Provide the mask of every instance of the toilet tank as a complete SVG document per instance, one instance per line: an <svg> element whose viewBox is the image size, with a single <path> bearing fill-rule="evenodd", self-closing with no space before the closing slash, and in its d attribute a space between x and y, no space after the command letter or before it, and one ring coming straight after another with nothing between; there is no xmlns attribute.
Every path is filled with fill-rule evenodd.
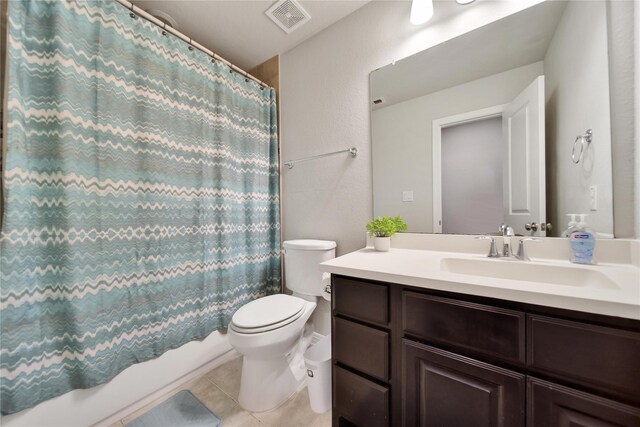
<svg viewBox="0 0 640 427"><path fill-rule="evenodd" d="M305 295L318 296L322 295L322 272L319 267L319 263L335 258L335 254L336 242L332 241L318 240L308 240L292 240L283 242L285 269L285 283L287 288L294 292Z"/></svg>

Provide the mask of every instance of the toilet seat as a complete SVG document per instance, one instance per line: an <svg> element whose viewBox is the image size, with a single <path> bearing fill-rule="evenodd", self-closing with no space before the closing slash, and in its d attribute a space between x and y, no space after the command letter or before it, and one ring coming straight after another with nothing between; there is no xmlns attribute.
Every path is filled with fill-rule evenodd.
<svg viewBox="0 0 640 427"><path fill-rule="evenodd" d="M230 328L237 332L245 334L252 334L270 331L284 326L293 322L300 317L303 313L306 301L301 298L283 294L275 294L252 301L238 309L232 318Z"/></svg>

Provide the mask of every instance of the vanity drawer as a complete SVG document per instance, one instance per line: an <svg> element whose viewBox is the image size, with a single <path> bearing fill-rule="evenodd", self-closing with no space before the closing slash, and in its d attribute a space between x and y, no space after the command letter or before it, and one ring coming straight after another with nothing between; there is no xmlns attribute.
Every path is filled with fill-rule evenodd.
<svg viewBox="0 0 640 427"><path fill-rule="evenodd" d="M333 405L334 419L345 420L357 426L368 427L385 426L389 425L389 389L334 365L334 382Z"/></svg>
<svg viewBox="0 0 640 427"><path fill-rule="evenodd" d="M640 409L607 399L549 382L530 377L527 381L527 425L536 427L577 426L600 426L635 427L640 426Z"/></svg>
<svg viewBox="0 0 640 427"><path fill-rule="evenodd" d="M334 344L334 356L336 361L348 366L359 371L372 376L385 382L389 380L389 333L346 320L339 318L334 318L333 330Z"/></svg>
<svg viewBox="0 0 640 427"><path fill-rule="evenodd" d="M525 330L526 320L525 313L511 310L413 292L405 291L402 298L403 304L402 314L403 329L405 333L428 342L470 351L475 354L485 355L492 359L500 360L523 366L525 362Z"/></svg>
<svg viewBox="0 0 640 427"><path fill-rule="evenodd" d="M528 335L527 363L535 371L565 379L577 384L589 386L640 402L640 333L635 332L530 314L527 319Z"/></svg>
<svg viewBox="0 0 640 427"><path fill-rule="evenodd" d="M388 296L389 290L387 285L377 284L341 277L333 276L332 285L332 298L333 308L336 313L359 320L385 326L388 326L389 318L389 300Z"/></svg>

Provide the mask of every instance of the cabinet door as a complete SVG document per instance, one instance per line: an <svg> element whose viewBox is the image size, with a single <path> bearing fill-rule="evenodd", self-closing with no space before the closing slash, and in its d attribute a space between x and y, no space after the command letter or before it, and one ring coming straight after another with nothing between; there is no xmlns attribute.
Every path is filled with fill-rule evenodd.
<svg viewBox="0 0 640 427"><path fill-rule="evenodd" d="M528 404L527 415L527 427L621 427L625 426L634 427L640 426L640 409L549 382L529 377L527 381Z"/></svg>
<svg viewBox="0 0 640 427"><path fill-rule="evenodd" d="M403 340L403 362L405 367L403 374L403 426L519 427L524 426L525 388L525 376L508 370L411 341Z"/></svg>

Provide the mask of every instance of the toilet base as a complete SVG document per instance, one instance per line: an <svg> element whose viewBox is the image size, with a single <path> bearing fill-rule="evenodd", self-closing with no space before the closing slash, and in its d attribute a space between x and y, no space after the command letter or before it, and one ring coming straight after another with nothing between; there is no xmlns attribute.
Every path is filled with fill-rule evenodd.
<svg viewBox="0 0 640 427"><path fill-rule="evenodd" d="M304 352L310 343L312 327L306 323L316 306L316 302L305 302L302 315L291 323L270 331L255 333L244 333L236 331L232 320L229 330L229 342L237 351L243 355L243 363L238 401L242 407L251 412L261 412L273 409L283 403L288 399L306 383L306 369L304 365Z"/></svg>
<svg viewBox="0 0 640 427"><path fill-rule="evenodd" d="M305 375L298 381L294 376L290 368L287 358L283 356L271 359L254 359L243 356L243 361L240 391L238 401L243 408L252 412L261 412L273 409L285 402L302 386L305 380Z"/></svg>

